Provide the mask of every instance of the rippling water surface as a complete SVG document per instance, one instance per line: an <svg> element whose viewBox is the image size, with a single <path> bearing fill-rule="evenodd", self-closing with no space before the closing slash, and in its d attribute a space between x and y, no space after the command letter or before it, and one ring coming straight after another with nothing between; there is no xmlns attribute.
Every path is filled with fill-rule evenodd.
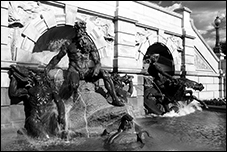
<svg viewBox="0 0 227 152"><path fill-rule="evenodd" d="M226 151L226 113L224 113L198 110L194 112L183 116L173 117L159 117L151 116L149 117L136 119L136 123L143 127L144 129L148 131L153 138L152 139L148 138L145 139L146 144L141 151L196 151ZM23 136L19 136L14 132L9 132L1 135L1 150L16 151L92 151L106 151L103 147L103 139L98 137L90 138L89 139L85 138L76 139L73 141L68 142L57 139L52 139L48 141L37 141L27 138Z"/></svg>

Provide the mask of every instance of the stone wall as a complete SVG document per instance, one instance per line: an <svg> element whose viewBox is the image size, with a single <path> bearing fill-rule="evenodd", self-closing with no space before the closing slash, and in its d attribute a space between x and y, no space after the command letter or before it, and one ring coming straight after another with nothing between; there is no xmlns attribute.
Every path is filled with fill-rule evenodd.
<svg viewBox="0 0 227 152"><path fill-rule="evenodd" d="M182 70L186 70L187 78L191 79L204 84L205 88L203 92L194 92L198 98L205 99L220 97L220 93L224 91L220 89L220 83L223 85L219 78L219 60L212 50L205 42L194 26L190 16L191 11L186 8L181 8L170 12L161 7L146 1L57 1L44 1L40 2L30 1L22 1L13 4L18 14L24 27L8 27L9 7L12 8L8 1L1 1L1 67L8 67L11 63L22 62L25 64L31 64L31 60L33 56L33 48L47 31L53 28L65 26L72 27L75 21L80 20L86 20L88 33L91 37L99 50L103 67L110 71L116 71L122 74L127 73L134 76L133 83L135 84L133 95L129 100L134 106L134 111L137 117L144 115L143 102L143 56L147 51L148 47L157 42L166 46L171 53L175 66L175 76L178 77ZM1 69L1 126L15 126L24 120L23 109L23 105L10 105L10 101L7 94L9 83L8 75L6 70ZM107 42L104 38L113 39ZM63 68L68 67L62 63ZM101 79L99 85L103 85ZM50 54L49 59L54 55ZM37 66L38 62L33 64ZM46 59L45 63L49 62Z"/></svg>
<svg viewBox="0 0 227 152"><path fill-rule="evenodd" d="M11 105L10 102L8 95L9 78L8 77L7 70L2 70L1 68L1 127L5 128L12 127L17 127L22 125L24 120L23 105L19 104L20 105ZM8 12L9 2L7 1L1 1L1 67L7 66L12 63L13 63L12 59L12 55L10 50L9 41L10 43L9 37L10 31L8 27Z"/></svg>
<svg viewBox="0 0 227 152"><path fill-rule="evenodd" d="M223 59L221 63L222 65L221 66L223 70L223 74L224 78L223 76L223 80L224 86L223 84L224 90L223 89L224 95L225 98L226 96L226 59Z"/></svg>

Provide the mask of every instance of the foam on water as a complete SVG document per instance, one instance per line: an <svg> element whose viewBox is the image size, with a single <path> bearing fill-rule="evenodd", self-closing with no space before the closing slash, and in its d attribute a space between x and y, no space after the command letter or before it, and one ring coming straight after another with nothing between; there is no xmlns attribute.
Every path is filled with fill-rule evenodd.
<svg viewBox="0 0 227 152"><path fill-rule="evenodd" d="M178 106L179 110L180 111L176 112L173 110L167 113L166 113L162 116L160 117L178 117L187 115L191 113L193 113L197 110L203 111L202 110L201 105L198 101L194 100L190 103L188 104L185 102L183 102L179 101L178 104L179 102Z"/></svg>
<svg viewBox="0 0 227 152"><path fill-rule="evenodd" d="M82 138L82 136L80 139L68 140L63 140L57 137L51 137L47 139L35 138L33 138L29 136L21 129L20 128L21 134L22 132L24 138L27 143L28 143L30 144L26 146L33 148L37 151L46 151L44 150L50 146L55 146L60 145L62 146L77 145L83 144L86 140L86 138Z"/></svg>
<svg viewBox="0 0 227 152"><path fill-rule="evenodd" d="M178 110L177 112L173 110L171 110L171 111L164 114L165 115L160 115L154 114L152 113L145 116L146 117L179 117L187 115L193 113L198 110L201 111L202 111L201 105L198 101L194 100L191 103L187 104L186 102L178 101L178 106L177 104Z"/></svg>

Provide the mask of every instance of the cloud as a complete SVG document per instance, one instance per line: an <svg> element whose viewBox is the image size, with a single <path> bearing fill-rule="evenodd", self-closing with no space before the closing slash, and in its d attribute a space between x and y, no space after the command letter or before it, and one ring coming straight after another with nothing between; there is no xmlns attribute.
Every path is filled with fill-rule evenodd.
<svg viewBox="0 0 227 152"><path fill-rule="evenodd" d="M181 5L187 7L192 11L191 16L192 19L195 26L199 32L203 37L208 44L212 47L215 45L216 38L216 34L215 27L211 24L213 24L216 17L219 16L222 20L219 30L220 38L221 41L226 40L226 1L149 1L151 2L161 6L165 8L170 11L172 11L177 8L181 6Z"/></svg>
<svg viewBox="0 0 227 152"><path fill-rule="evenodd" d="M201 12L206 11L208 10L212 12L217 10L226 9L226 1L179 1L177 2L182 2L183 5L197 12Z"/></svg>
<svg viewBox="0 0 227 152"><path fill-rule="evenodd" d="M197 31L201 34L205 34L209 31L205 30L199 30Z"/></svg>
<svg viewBox="0 0 227 152"><path fill-rule="evenodd" d="M214 39L210 38L206 38L205 40L208 45L212 48L214 48L215 44L215 43Z"/></svg>
<svg viewBox="0 0 227 152"><path fill-rule="evenodd" d="M171 6L165 8L169 11L173 11L178 8L181 8L182 5L180 3L176 3Z"/></svg>
<svg viewBox="0 0 227 152"><path fill-rule="evenodd" d="M213 26L215 18L218 16L222 19L219 30L220 39L221 41L226 40L226 1L183 1L182 4L192 10L191 17L193 20L196 27L205 40L212 49L215 45L216 39L216 31L214 26Z"/></svg>

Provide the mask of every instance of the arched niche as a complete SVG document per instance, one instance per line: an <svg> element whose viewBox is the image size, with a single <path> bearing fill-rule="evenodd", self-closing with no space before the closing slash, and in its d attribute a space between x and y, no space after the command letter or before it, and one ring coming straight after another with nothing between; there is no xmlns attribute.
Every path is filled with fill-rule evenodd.
<svg viewBox="0 0 227 152"><path fill-rule="evenodd" d="M71 26L66 25L66 26L55 27L50 29L41 36L40 36L35 45L33 49L32 53L38 52L42 52L44 50L54 51L58 51L58 48L53 46L55 41L55 43L59 43L63 40L71 40L75 35L75 33L73 27ZM58 44L54 44L56 45Z"/></svg>
<svg viewBox="0 0 227 152"><path fill-rule="evenodd" d="M63 39L71 39L75 33L73 27L74 23L84 19L80 17L75 14L54 14L49 11L44 13L37 17L24 27L21 36L21 42L20 46L17 50L17 56L16 61L19 62L32 63L43 64L47 64L50 60L60 49L49 49L50 43L56 41ZM112 67L113 64L111 58L113 57L105 56L106 52L106 46L107 44L102 33L100 29L95 26L90 20L86 20L87 26L87 32L91 39L94 43L98 50L101 58L101 62L104 67ZM59 64L60 67L68 67L68 59L64 59Z"/></svg>
<svg viewBox="0 0 227 152"><path fill-rule="evenodd" d="M152 54L157 53L160 55L158 62L158 63L162 68L164 71L171 75L174 75L175 71L175 69L173 57L170 51L167 46L162 43L158 42L155 43L149 46L145 55L143 59L144 61L146 57L148 54L148 56ZM144 65L143 63L143 68L146 72L148 67L150 65L148 64L144 62L143 61Z"/></svg>

